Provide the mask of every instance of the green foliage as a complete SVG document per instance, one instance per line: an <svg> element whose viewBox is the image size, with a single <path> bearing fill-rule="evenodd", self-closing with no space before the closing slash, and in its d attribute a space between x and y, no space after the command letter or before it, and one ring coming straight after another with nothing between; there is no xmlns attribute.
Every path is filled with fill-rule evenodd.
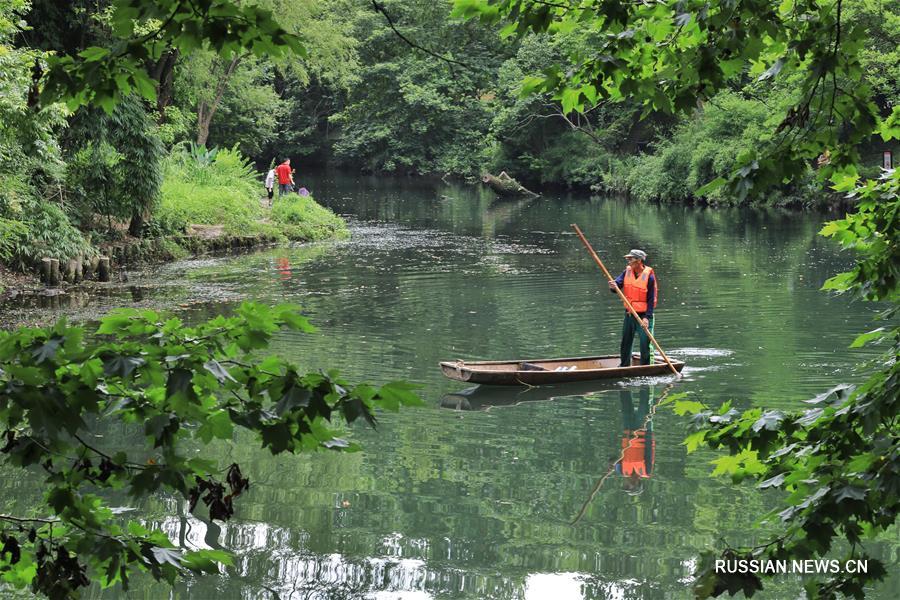
<svg viewBox="0 0 900 600"><path fill-rule="evenodd" d="M0 217L0 260L5 261L10 259L13 255L19 241L27 235L28 229L24 223L16 220Z"/></svg>
<svg viewBox="0 0 900 600"><path fill-rule="evenodd" d="M169 106L162 110L161 119L162 121L159 125L157 130L160 140L165 147L169 148L188 139L189 132L193 124L191 121L193 116L189 111L185 111L177 106Z"/></svg>
<svg viewBox="0 0 900 600"><path fill-rule="evenodd" d="M161 175L160 163L163 153L162 145L141 101L131 95L122 99L111 113L94 109L83 109L74 116L66 135L66 144L71 156L66 181L71 192L73 209L83 224L89 224L93 215L126 219L145 214L153 209L158 193Z"/></svg>
<svg viewBox="0 0 900 600"><path fill-rule="evenodd" d="M54 132L64 125L64 112L58 107L49 107L40 111L28 110L27 103L32 64L42 58L42 53L31 48L17 48L11 44L27 29L20 19L30 6L28 2L16 0L0 3L0 216L13 217L26 201L57 193L65 169Z"/></svg>
<svg viewBox="0 0 900 600"><path fill-rule="evenodd" d="M394 171L404 173L440 173L477 174L480 170L479 155L471 149L482 146L494 106L489 90L493 87L492 73L506 49L484 29L450 20L448 4L418 0L414 2L389 1L380 3L405 35L430 48L439 39L442 47L453 48L464 55L468 68L454 66L397 41L382 16L372 11L359 15L355 33L361 41L359 52L363 66L358 75L366 84L350 88L344 109L330 117L330 122L340 127L340 135L334 145L335 156L343 163L357 165L368 171ZM485 52L486 48L495 49L496 53Z"/></svg>
<svg viewBox="0 0 900 600"><path fill-rule="evenodd" d="M140 0L111 0L112 10L106 44L73 49L54 47L50 39L50 49L58 51L47 59L48 67L40 94L40 100L44 105L62 100L73 110L88 103L101 107L110 115L116 103L135 93L148 100L156 100L157 89L146 67L149 63L159 59L165 50L176 49L185 55L209 45L223 58L246 50L257 56L273 55L278 56L293 52L303 55L305 51L298 37L288 32L277 23L270 11L257 5L238 4L223 0L199 3L170 0L147 2Z"/></svg>
<svg viewBox="0 0 900 600"><path fill-rule="evenodd" d="M197 144L193 142L189 142L186 151L194 165L203 171L197 171L206 173L205 169L209 167L214 163L220 149L216 147L210 149L205 146ZM238 174L238 179L241 179L242 174Z"/></svg>
<svg viewBox="0 0 900 600"><path fill-rule="evenodd" d="M900 235L900 170L886 171L878 180L868 180L857 186L855 172L835 176L837 191L847 192L858 201L857 212L829 223L822 229L821 234L836 239L844 248L852 250L861 255L856 267L848 272L837 275L826 282L824 289L853 293L869 301L888 301L896 304L900 299L900 248L897 243Z"/></svg>
<svg viewBox="0 0 900 600"><path fill-rule="evenodd" d="M118 310L102 320L95 333L61 322L50 328L0 332L0 421L4 430L0 460L6 465L43 472L45 480L44 502L29 517L0 516L0 571L6 583L54 598L74 597L91 580L126 588L131 575L139 571L170 582L185 572L216 571L215 563L231 564L225 552L183 552L165 534L114 514L108 504L111 491L123 490L136 499L162 490L188 500L192 512L208 513L210 519L226 520L233 516L239 499L251 486L238 464L224 465L197 455L196 449L217 440L231 440L237 429L249 432L273 454L322 450L349 451L357 446L342 437L336 423L362 421L375 426L377 408L393 410L421 403L406 384L390 383L378 388L364 384L351 386L334 371L304 373L283 358L257 356L281 328L307 332L314 330L293 306L267 307L245 302L231 317L221 316L193 327L152 311ZM123 423L135 440L126 450L105 447L93 434L91 424L100 418Z"/></svg>
<svg viewBox="0 0 900 600"><path fill-rule="evenodd" d="M664 201L686 202L693 199L702 185L719 177L727 178L738 166L738 157L752 152L763 145L777 125L773 120L773 110L756 100L746 99L735 93L723 92L709 102L699 111L677 126L672 134L657 145L653 154L643 155L637 160L627 177L629 191L639 199L660 199ZM711 199L727 199L720 187L716 192L701 195Z"/></svg>
<svg viewBox="0 0 900 600"><path fill-rule="evenodd" d="M160 207L154 217L166 230L182 232L191 224L225 225L228 231L234 233L245 233L248 227L263 216L259 201L261 186L253 169L248 162L236 149L208 150L195 146L193 153L176 149L164 162Z"/></svg>
<svg viewBox="0 0 900 600"><path fill-rule="evenodd" d="M225 232L233 235L264 234L282 239L303 240L317 240L348 236L346 225L342 219L329 210L320 206L310 197L301 197L293 193L276 199L269 220L259 201L263 189L252 166L236 149L210 150L191 144L192 151L176 150L166 159L161 204L154 218L161 232L184 232L190 224L209 225L223 225Z"/></svg>
<svg viewBox="0 0 900 600"><path fill-rule="evenodd" d="M208 111L215 101L215 97L221 88L222 95L211 121L209 135L211 144L228 147L238 146L245 155L254 156L259 154L265 143L273 141L278 132L277 122L285 110L285 105L273 85L275 77L275 68L272 62L250 57L243 58L227 76L223 73L226 67L213 51L194 51L179 64L176 73L176 102L195 115L201 110Z"/></svg>
<svg viewBox="0 0 900 600"><path fill-rule="evenodd" d="M289 194L274 201L271 213L271 219L280 225L279 229L290 239L307 240L316 240L340 238L349 236L345 222L331 211L315 202L312 196L301 196L294 194Z"/></svg>
<svg viewBox="0 0 900 600"><path fill-rule="evenodd" d="M725 558L764 560L823 557L840 550L847 553L844 558L868 560L868 573L840 572L823 581L810 581L806 587L810 597L831 598L838 594L863 598L866 581L883 579L886 567L868 554L864 542L893 527L900 507L900 438L895 434L900 400L900 326L894 325L860 335L850 347L879 342L889 347L879 362L884 365L858 387L841 385L810 400L811 409L791 413L755 408L741 414L727 405L714 412L696 401L676 401L677 414L692 414L692 424L696 431L685 442L691 452L701 444L729 451L715 462L714 474L728 474L737 482L749 476L760 482L758 487L784 490L788 494L768 518L783 525L783 533L769 543L750 548L729 548L722 554ZM895 170L859 185L853 172L835 177L837 191L848 191L859 200L859 212L827 224L820 233L832 237L861 256L856 268L827 280L824 288L850 293L865 300L892 302L882 317L891 320L897 312L900 259L896 245L900 207L900 172ZM759 575L715 572L715 553L704 553L694 593L701 598L742 590L748 595L763 586ZM849 548L835 547L834 539L849 541Z"/></svg>
<svg viewBox="0 0 900 600"><path fill-rule="evenodd" d="M614 4L587 1L574 7L535 0L456 0L455 15L490 22L508 21L502 33L522 35L548 32L553 35L567 35L574 31L584 31L591 43L570 48L565 64L546 65L541 74L525 79L523 93L546 92L561 103L564 111L585 111L602 102L637 101L645 112L686 113L702 101L712 98L732 81L754 79L766 85L787 80L797 81L796 97L783 115L770 143L738 158L741 166L729 179L731 192L741 199L804 173L809 162L828 147L831 161L819 171L823 176L858 160L856 147L878 129L879 112L872 100L872 88L864 81L860 57L866 33L858 23L848 23L842 12L842 1L823 3L806 0L775 5L761 0L743 0L737 3L692 1L667 4Z"/></svg>
<svg viewBox="0 0 900 600"><path fill-rule="evenodd" d="M79 256L92 257L96 252L83 235L70 221L66 214L59 205L44 201L29 201L23 208L20 221L26 230L23 234L9 240L9 253L12 257L11 262L21 269L34 266L44 257L57 258L62 262Z"/></svg>
<svg viewBox="0 0 900 600"><path fill-rule="evenodd" d="M847 19L861 27L866 31L868 38L866 45L860 51L860 62L865 73L866 80L872 85L876 102L883 107L898 106L900 102L900 39L900 13L894 0L854 0L845 4Z"/></svg>
<svg viewBox="0 0 900 600"><path fill-rule="evenodd" d="M437 78L432 76L435 66L432 62L408 57L387 64L373 66L366 74L368 85L350 97L349 106L331 118L332 123L341 127L341 135L334 147L336 157L347 164L359 163L368 171L397 171L403 173L449 172L459 174L478 174L478 157L466 149L477 146L488 124L489 106L471 94L475 91L451 77Z"/></svg>

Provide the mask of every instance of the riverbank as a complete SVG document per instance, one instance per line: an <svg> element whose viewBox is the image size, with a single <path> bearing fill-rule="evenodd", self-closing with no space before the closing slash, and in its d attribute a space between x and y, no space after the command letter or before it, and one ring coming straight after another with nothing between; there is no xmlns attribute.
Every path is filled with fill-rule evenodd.
<svg viewBox="0 0 900 600"><path fill-rule="evenodd" d="M62 287L76 286L85 281L99 280L98 257L108 257L110 270L107 276L112 281L121 282L127 278L123 269L137 265L169 262L193 256L228 253L262 248L279 244L312 242L330 239L345 239L349 237L349 231L344 221L330 210L321 206L310 196L303 197L292 194L275 200L270 208L265 198L259 201L260 208L252 220L246 219L240 222L182 224L180 232L152 237L135 238L122 232L118 239L89 246L85 254L92 258L74 261L76 266L55 285L43 280L37 267L16 271L0 264L0 300L23 294L33 294ZM183 213L185 220L195 215Z"/></svg>

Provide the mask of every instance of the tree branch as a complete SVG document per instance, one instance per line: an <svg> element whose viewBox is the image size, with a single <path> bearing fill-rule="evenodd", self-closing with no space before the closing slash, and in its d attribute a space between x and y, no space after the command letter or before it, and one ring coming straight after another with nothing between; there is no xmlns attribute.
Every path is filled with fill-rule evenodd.
<svg viewBox="0 0 900 600"><path fill-rule="evenodd" d="M393 20L388 13L385 7L376 0L370 0L375 11L383 15L394 34L411 47L427 54L442 61L446 62L451 65L458 65L470 70L475 70L472 66L445 56L440 55L410 40L398 30Z"/></svg>

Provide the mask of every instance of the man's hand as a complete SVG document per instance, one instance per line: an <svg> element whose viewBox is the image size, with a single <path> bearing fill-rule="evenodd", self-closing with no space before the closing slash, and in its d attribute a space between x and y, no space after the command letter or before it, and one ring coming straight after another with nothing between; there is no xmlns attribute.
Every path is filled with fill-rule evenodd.
<svg viewBox="0 0 900 600"><path fill-rule="evenodd" d="M610 280L608 283L609 285L609 289L614 291L615 290L616 290L618 286L617 286L615 281L614 280Z"/></svg>
<svg viewBox="0 0 900 600"><path fill-rule="evenodd" d="M643 318L642 321L644 327L648 329L649 329L649 319L647 318Z"/></svg>

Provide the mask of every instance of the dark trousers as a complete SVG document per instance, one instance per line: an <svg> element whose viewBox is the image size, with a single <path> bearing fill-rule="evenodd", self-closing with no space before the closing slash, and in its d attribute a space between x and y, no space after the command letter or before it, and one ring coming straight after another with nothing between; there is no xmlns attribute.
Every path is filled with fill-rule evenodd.
<svg viewBox="0 0 900 600"><path fill-rule="evenodd" d="M640 353L640 364L644 365L648 365L652 363L651 343L649 337L643 328L630 313L626 313L623 323L621 344L620 349L620 364L624 366L631 366L632 360L632 348L635 335L637 333L639 337ZM652 334L654 323L654 317L649 318L649 328ZM638 313L641 318L644 318L644 313Z"/></svg>

